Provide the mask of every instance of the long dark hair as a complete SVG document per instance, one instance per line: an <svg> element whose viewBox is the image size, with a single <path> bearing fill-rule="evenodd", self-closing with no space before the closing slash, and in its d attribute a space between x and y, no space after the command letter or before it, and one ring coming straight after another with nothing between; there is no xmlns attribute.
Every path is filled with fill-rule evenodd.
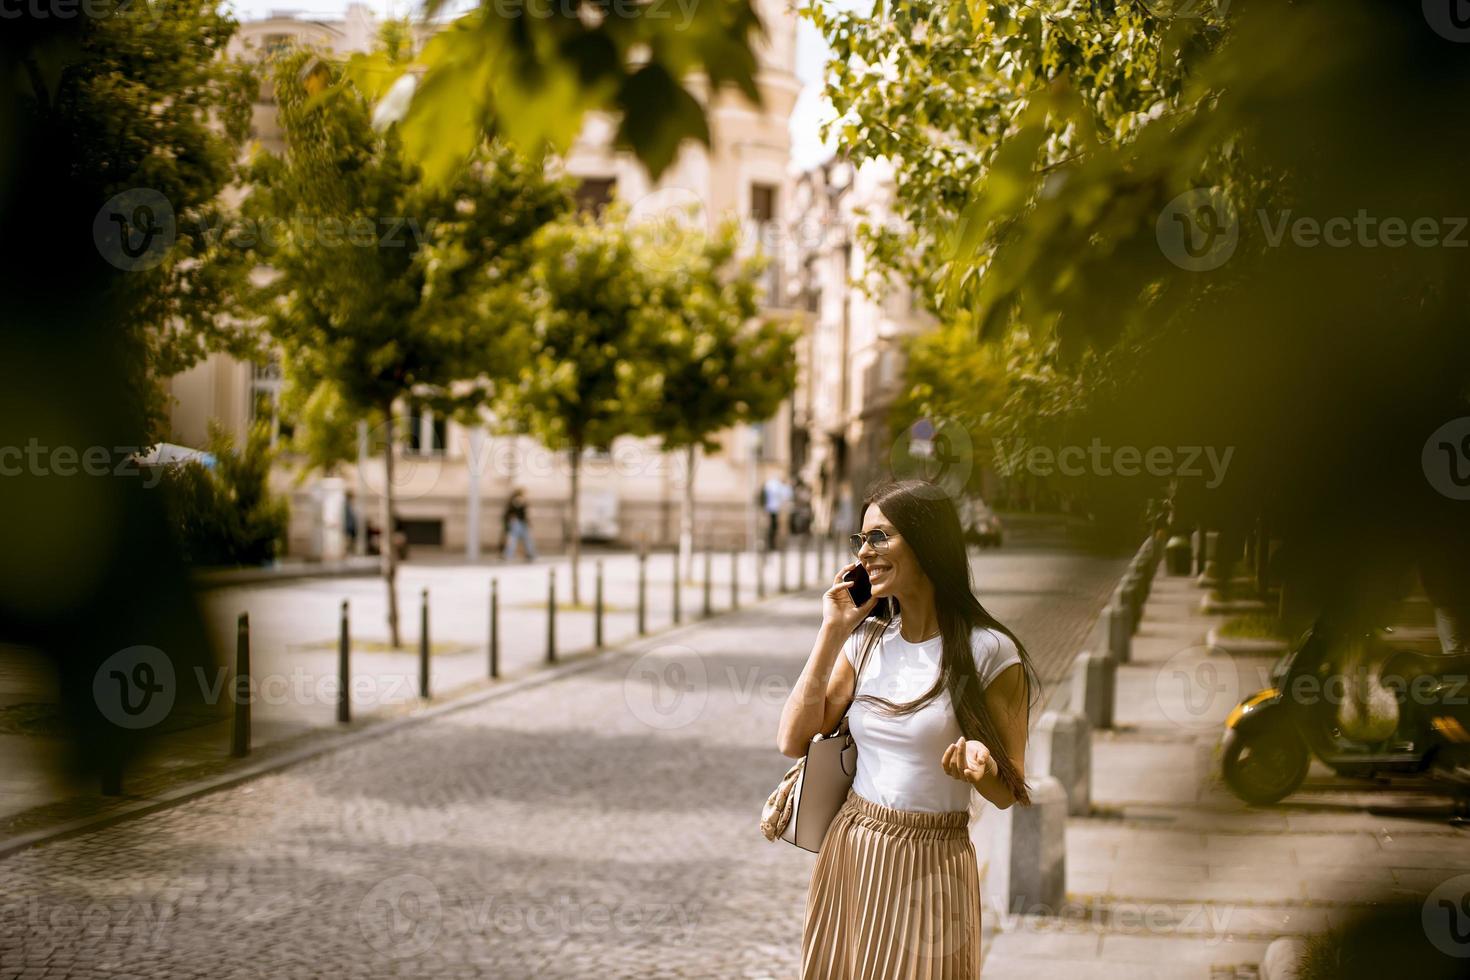
<svg viewBox="0 0 1470 980"><path fill-rule="evenodd" d="M868 490L862 511L875 504L913 550L920 567L934 587L936 612L942 636L941 667L933 686L916 700L900 704L876 695L864 694L857 697L894 715L906 715L918 710L947 690L964 738L981 741L996 759L1000 778L1022 806L1032 802L1021 771L1007 752L997 722L987 707L975 667L971 635L976 628L990 628L1013 640L1019 654L1026 684L1028 721L1033 696L1040 688L1026 648L1012 631L990 614L974 595L970 568L959 518L952 500L942 488L924 480L885 481ZM882 596L866 624L867 634L861 657L865 657L899 612L897 597Z"/></svg>

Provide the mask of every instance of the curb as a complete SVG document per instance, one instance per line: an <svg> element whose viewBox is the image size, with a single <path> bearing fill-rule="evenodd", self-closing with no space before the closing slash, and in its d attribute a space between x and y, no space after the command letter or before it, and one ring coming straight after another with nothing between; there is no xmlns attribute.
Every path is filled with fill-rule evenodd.
<svg viewBox="0 0 1470 980"><path fill-rule="evenodd" d="M198 570L191 577L195 588L204 591L249 585L287 584L305 580L372 576L381 574L380 561L375 558L364 561L358 557L339 562L266 567L221 568Z"/></svg>
<svg viewBox="0 0 1470 980"><path fill-rule="evenodd" d="M1256 613L1270 613L1274 609L1271 605L1261 600L1253 598L1243 598L1223 599L1213 592L1202 596L1198 607L1200 612L1213 615L1238 615Z"/></svg>
<svg viewBox="0 0 1470 980"><path fill-rule="evenodd" d="M568 654L556 666L540 668L532 675L499 682L492 687L436 703L431 703L407 715L367 724L359 730L324 736L320 743L285 751L270 758L244 764L228 772L177 786L150 798L123 805L103 813L0 839L0 860L38 845L99 830L171 807L322 756L375 740L409 727L567 677L642 651L642 646L654 640L661 643L732 614L740 614L784 598L802 594L802 590L794 589L703 618L630 639L600 652L589 650Z"/></svg>
<svg viewBox="0 0 1470 980"><path fill-rule="evenodd" d="M1248 656L1278 656L1286 652L1290 646L1285 640L1239 637L1222 637L1218 627L1212 627L1206 634L1206 645L1231 655Z"/></svg>

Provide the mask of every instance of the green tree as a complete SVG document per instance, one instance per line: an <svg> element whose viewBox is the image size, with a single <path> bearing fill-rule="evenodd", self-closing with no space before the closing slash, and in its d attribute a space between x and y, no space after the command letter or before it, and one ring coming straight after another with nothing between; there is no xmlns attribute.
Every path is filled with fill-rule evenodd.
<svg viewBox="0 0 1470 980"><path fill-rule="evenodd" d="M1210 4L1193 4L1196 16L1170 17L1169 4L1103 0L944 3L894 0L879 3L871 14L844 11L819 1L804 10L831 46L826 91L837 114L824 130L853 161L884 160L894 168L894 222L860 224L860 236L873 259L923 290L936 311L947 298L952 308L965 307L944 289L962 230L956 231L959 217L979 200L995 208L1026 194L1034 167L1039 176L1065 171L1093 145L1128 142L1151 119L1191 104L1186 82L1221 37L1220 19ZM1064 114L1046 111L1062 101L1076 111ZM967 261L954 271L967 275L981 263ZM976 183L988 178L983 196Z"/></svg>
<svg viewBox="0 0 1470 980"><path fill-rule="evenodd" d="M655 285L649 304L660 311L660 327L650 339L648 370L637 372L643 401L650 405L649 426L661 438L664 451L685 451L685 482L679 534L680 567L692 575L695 472L699 450L713 451L719 447L713 436L730 426L770 418L794 389L796 377L795 347L798 332L792 323L770 318L758 320L757 290L761 260L737 257L738 226L729 222L706 238L702 230L688 232L686 243L667 241L668 229L659 229L658 256L688 257L677 262L645 260ZM649 255L655 248L641 241L638 246Z"/></svg>
<svg viewBox="0 0 1470 980"><path fill-rule="evenodd" d="M141 443L167 437L167 400L161 383L216 350L245 355L254 349L251 336L224 314L246 283L247 265L239 251L226 246L220 233L228 212L219 195L233 181L249 124L253 78L248 67L223 55L238 25L211 0L162 0L142 10L123 9L104 17L87 17L77 36L32 51L21 63L32 109L45 126L65 132L74 167L98 213L92 228L100 255L126 274L114 277L108 288L128 314L115 322L128 351L116 368L125 373L134 401L131 417Z"/></svg>
<svg viewBox="0 0 1470 980"><path fill-rule="evenodd" d="M968 435L976 463L996 465L995 444L1006 439L1006 434L998 429L994 416L1019 378L1017 372L1024 356L1017 350L1009 355L997 345L976 345L973 327L962 315L933 329L907 337L904 347L905 377L903 386L893 404L889 422L892 435L896 437L921 417L961 426ZM980 472L978 465L970 472L972 484Z"/></svg>
<svg viewBox="0 0 1470 980"><path fill-rule="evenodd" d="M270 493L269 478L274 455L270 448L270 431L261 423L250 430L245 445L238 448L217 421L211 421L208 447L215 460L211 466L195 461L168 466L159 487L167 502L170 520L187 561L197 566L230 565L257 565L274 558L287 533L289 511L286 502Z"/></svg>
<svg viewBox="0 0 1470 980"><path fill-rule="evenodd" d="M527 260L523 247L534 231L571 205L565 187L501 146L486 146L444 186L424 186L417 167L404 159L396 129L374 130L369 102L330 64L307 50L284 54L272 69L287 148L285 157L263 156L252 170L256 188L248 203L252 214L291 220L292 232L262 245L261 258L277 273L255 302L273 338L282 346L293 382L307 390L318 419L372 419L383 436L382 565L387 590L389 642L399 645L395 553L388 545L394 525L395 406L400 403L464 412L485 399L516 362L518 346L510 342L519 308L514 284ZM324 438L316 442L327 458L343 450L343 438Z"/></svg>
<svg viewBox="0 0 1470 980"><path fill-rule="evenodd" d="M1461 168L1463 107L1453 94L1469 75L1450 22L1436 23L1434 10L1354 0L1346 3L1233 4L1226 17L1180 18L1139 4L975 5L984 15L968 23L954 8L906 9L910 21L893 32L975 52L981 78L962 68L963 97L936 131L911 134L944 173L939 210L925 212L913 183L899 179L900 196L918 216L943 274L929 279L948 309L970 311L984 335L1023 330L1049 353L1056 392L1083 391L1071 428L1116 446L1201 446L1234 453L1225 481L1213 488L1195 474L1180 478L1185 514L1240 535L1259 519L1283 540L1294 573L1331 597L1383 595L1406 562L1462 545L1469 520L1454 498L1454 440L1432 435L1446 422L1470 413L1470 332L1464 328L1466 253L1444 239L1452 225L1435 217L1467 213ZM861 93L861 65L839 79L856 133L842 138L863 157L880 144L882 127L861 122L884 101L930 107L923 85L954 95L945 63L926 55L905 61L895 41L884 41L863 61L895 67L901 83ZM888 31L865 23L855 33Z"/></svg>
<svg viewBox="0 0 1470 980"><path fill-rule="evenodd" d="M580 478L582 455L587 448L608 450L616 436L650 434L649 413L639 381L648 366L651 338L669 321L659 297L660 286L637 259L636 244L621 208L612 208L601 221L584 212L546 226L533 238L534 256L527 282L532 317L519 377L497 402L497 415L506 423L533 435L551 450L568 450L570 467L569 524L573 603L579 603L580 513Z"/></svg>
<svg viewBox="0 0 1470 980"><path fill-rule="evenodd" d="M406 153L422 164L431 183L446 182L486 135L502 137L538 159L543 152L569 150L588 112L607 112L618 120L617 143L637 156L655 178L672 163L683 141L711 142L703 107L684 80L697 73L707 99L731 87L758 104L756 46L764 31L750 0L716 0L684 6L647 2L611 4L590 0L544 6L535 12L515 0L481 0L477 7L435 34L418 57L415 71L380 54L353 58L350 69L361 87L382 103L384 118L401 120ZM446 0L430 0L423 11L427 19L440 15Z"/></svg>
<svg viewBox="0 0 1470 980"><path fill-rule="evenodd" d="M62 452L107 456L107 476L34 469L0 480L0 505L13 516L0 556L0 641L41 651L54 659L62 710L76 736L68 760L79 774L100 770L115 792L121 766L160 729L130 730L115 723L90 686L99 667L114 652L143 643L164 652L178 678L215 668L214 652L157 489L126 475L130 450L156 441L165 427L160 381L227 333L228 323L216 318L214 301L234 288L205 238L218 191L229 183L251 105L238 68L221 57L235 24L211 1L132 3L127 14L49 4L8 6L0 35L0 321L0 446L25 446L30 440ZM134 189L152 189L174 215L145 269L112 248L113 214L134 217L111 198ZM174 712L203 710L200 692L181 684ZM132 245L144 236L130 227Z"/></svg>

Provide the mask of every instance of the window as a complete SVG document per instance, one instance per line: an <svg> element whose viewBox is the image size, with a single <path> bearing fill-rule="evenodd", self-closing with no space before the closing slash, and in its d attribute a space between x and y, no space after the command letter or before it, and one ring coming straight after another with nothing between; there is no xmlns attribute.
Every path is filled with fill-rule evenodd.
<svg viewBox="0 0 1470 980"><path fill-rule="evenodd" d="M890 387L898 381L898 356L896 350L886 347L879 353L878 364L878 382L881 387L886 388Z"/></svg>
<svg viewBox="0 0 1470 980"><path fill-rule="evenodd" d="M294 39L290 34L267 34L262 40L261 48L264 59L269 60L284 53L290 49Z"/></svg>
<svg viewBox="0 0 1470 980"><path fill-rule="evenodd" d="M404 427L406 432L405 453L417 455L444 455L447 438L447 419L426 412L410 416L405 420Z"/></svg>
<svg viewBox="0 0 1470 980"><path fill-rule="evenodd" d="M283 424L280 415L280 400L283 382L279 353L272 353L266 363L251 363L252 374L249 401L249 417L252 425L262 420L269 426L273 448L281 438L289 438L292 430L290 424Z"/></svg>
<svg viewBox="0 0 1470 980"><path fill-rule="evenodd" d="M763 225L776 220L777 194L777 189L774 185L759 183L751 184L751 196L750 217L757 223Z"/></svg>
<svg viewBox="0 0 1470 980"><path fill-rule="evenodd" d="M809 255L803 261L803 295L805 299L805 308L812 313L820 313L821 309L822 289L818 279L815 258Z"/></svg>
<svg viewBox="0 0 1470 980"><path fill-rule="evenodd" d="M609 177L590 177L581 179L576 189L574 195L578 210L600 216L605 207L611 202L616 186L616 179Z"/></svg>
<svg viewBox="0 0 1470 980"><path fill-rule="evenodd" d="M779 457L777 441L777 428L774 419L753 423L755 442L755 451L754 458L760 462L774 462L779 461Z"/></svg>

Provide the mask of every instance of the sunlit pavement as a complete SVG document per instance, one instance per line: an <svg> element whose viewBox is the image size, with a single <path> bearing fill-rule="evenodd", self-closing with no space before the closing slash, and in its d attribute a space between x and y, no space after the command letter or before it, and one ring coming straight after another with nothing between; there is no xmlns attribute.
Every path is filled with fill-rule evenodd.
<svg viewBox="0 0 1470 980"><path fill-rule="evenodd" d="M779 710L806 654L820 615L815 589L651 640L582 670L105 830L41 845L0 861L0 975L190 977L786 977L797 968L805 892L814 856L759 835L759 806L788 763L772 747ZM1121 567L1119 560L1081 554L1037 540L1030 549L981 553L974 561L981 598L1020 634L1044 669L1070 661Z"/></svg>
<svg viewBox="0 0 1470 980"><path fill-rule="evenodd" d="M1206 631L1228 617L1200 613L1201 591L1192 577L1170 578L1160 569L1132 648L1132 658L1118 669L1114 731L1092 733L1092 815L1069 818L1066 833L1067 906L1059 917L1010 916L990 939L985 974L1015 980L1064 976L1077 980L1237 980L1256 977L1268 943L1278 936L1300 936L1337 927L1376 903L1407 901L1417 908L1436 887L1458 883L1455 898L1470 890L1470 834L1439 819L1410 815L1411 809L1448 801L1412 785L1393 789L1339 778L1316 762L1303 788L1274 807L1247 807L1221 785L1215 752L1226 717L1239 699L1265 686L1274 657L1232 654L1205 644ZM1470 945L1446 929L1428 937L1470 954Z"/></svg>

